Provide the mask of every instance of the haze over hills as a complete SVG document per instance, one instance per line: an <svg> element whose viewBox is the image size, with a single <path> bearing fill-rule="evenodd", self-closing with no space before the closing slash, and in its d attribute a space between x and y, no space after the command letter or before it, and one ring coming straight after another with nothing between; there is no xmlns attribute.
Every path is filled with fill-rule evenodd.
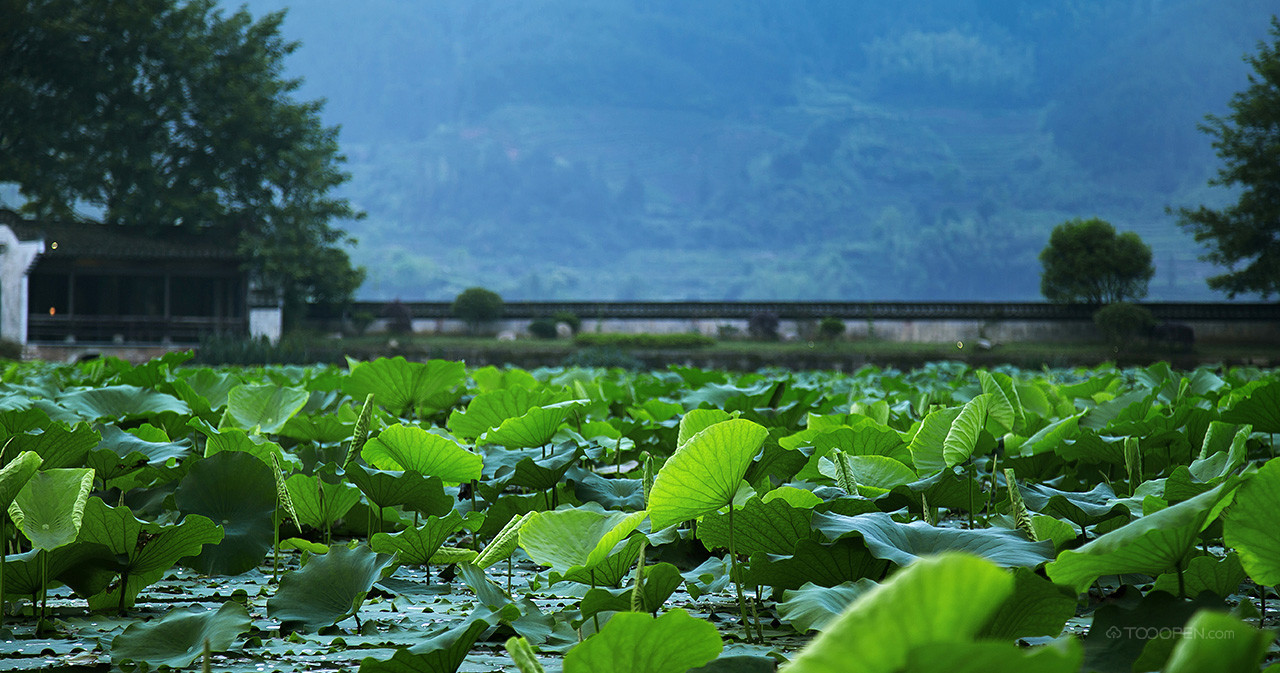
<svg viewBox="0 0 1280 673"><path fill-rule="evenodd" d="M1038 300L1041 251L1053 226L1069 218L1098 216L1139 234L1153 247L1157 269L1149 300L1215 300L1202 281L1215 270L1195 260L1201 252L1164 207L1224 202L1231 196L1205 186L1218 165L1208 137L1195 128L1207 113L1224 114L1231 94L1247 86L1246 54L1265 36L1274 3L1255 0L913 0L898 3L831 0L643 0L437 1L250 0L254 16L290 6L283 33L302 44L289 60L290 74L304 78L300 98L326 98L325 122L338 125L353 177L345 192L369 217L347 226L360 240L352 258L369 269L361 298L450 299L465 286L482 285L510 299L641 299Z"/></svg>

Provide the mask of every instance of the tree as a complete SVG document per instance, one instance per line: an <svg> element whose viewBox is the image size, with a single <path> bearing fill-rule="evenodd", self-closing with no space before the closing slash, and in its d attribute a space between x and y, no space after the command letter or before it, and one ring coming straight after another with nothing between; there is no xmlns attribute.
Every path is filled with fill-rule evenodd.
<svg viewBox="0 0 1280 673"><path fill-rule="evenodd" d="M1058 225L1051 233L1049 244L1040 254L1042 264L1041 291L1048 300L1055 303L1084 303L1097 305L1108 304L1129 299L1140 299L1146 295L1148 282L1154 275L1151 250L1136 233L1128 232L1118 235L1111 223L1093 217L1087 220L1073 219Z"/></svg>
<svg viewBox="0 0 1280 673"><path fill-rule="evenodd" d="M490 290L479 287L473 287L465 290L456 296L451 308L454 316L466 322L471 331L475 332L482 324L496 320L501 317L504 307L504 303L500 295Z"/></svg>
<svg viewBox="0 0 1280 673"><path fill-rule="evenodd" d="M1273 16L1270 31L1273 41L1270 45L1260 41L1257 55L1244 57L1255 72L1249 75L1249 87L1233 96L1230 102L1231 114L1224 118L1209 114L1199 129L1213 136L1216 154L1226 163L1208 184L1238 189L1240 195L1234 204L1218 210L1203 206L1193 209L1179 208L1179 225L1193 233L1195 240L1209 249L1202 259L1228 267L1229 272L1208 278L1210 288L1225 292L1232 298L1241 293L1258 292L1265 298L1280 291L1280 163L1277 159L1280 155L1280 20Z"/></svg>
<svg viewBox="0 0 1280 673"><path fill-rule="evenodd" d="M141 227L158 234L175 228L203 232L235 243L259 283L282 294L288 308L310 301L337 302L348 300L364 274L352 267L344 246L352 240L332 222L359 216L346 200L330 194L349 177L341 171L336 128L323 126L319 117L322 102L295 102L291 95L301 82L282 77L283 59L297 47L280 36L283 12L270 14L255 22L245 9L224 17L214 0L32 0L0 0L0 182L16 183L25 201L21 210L38 218L91 219L83 210L108 223Z"/></svg>

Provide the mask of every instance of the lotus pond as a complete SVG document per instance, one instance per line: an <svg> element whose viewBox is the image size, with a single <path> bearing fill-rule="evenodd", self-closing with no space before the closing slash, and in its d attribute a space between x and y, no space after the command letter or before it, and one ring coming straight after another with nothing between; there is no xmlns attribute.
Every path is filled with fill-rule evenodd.
<svg viewBox="0 0 1280 673"><path fill-rule="evenodd" d="M1275 586L1280 583L1280 375L1249 368L1020 370L941 363L908 372L865 368L853 374L772 372L741 374L677 367L650 373L584 369L467 369L461 362L382 359L336 367L216 368L185 366L190 354L174 354L137 366L110 357L79 365L9 364L0 383L0 551L0 669L143 670L205 666L207 670L516 671L675 673L694 671L938 671L1258 671L1277 660Z"/></svg>

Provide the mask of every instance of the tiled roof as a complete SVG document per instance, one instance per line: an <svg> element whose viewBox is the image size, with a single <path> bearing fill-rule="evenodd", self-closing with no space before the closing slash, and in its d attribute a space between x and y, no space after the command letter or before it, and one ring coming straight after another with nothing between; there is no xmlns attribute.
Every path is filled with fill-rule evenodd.
<svg viewBox="0 0 1280 673"><path fill-rule="evenodd" d="M226 236L204 235L178 230L156 234L139 228L86 222L37 222L24 219L11 211L0 209L0 224L10 226L20 240L43 240L45 244L44 258L97 258L146 260L169 259L238 260L234 247Z"/></svg>

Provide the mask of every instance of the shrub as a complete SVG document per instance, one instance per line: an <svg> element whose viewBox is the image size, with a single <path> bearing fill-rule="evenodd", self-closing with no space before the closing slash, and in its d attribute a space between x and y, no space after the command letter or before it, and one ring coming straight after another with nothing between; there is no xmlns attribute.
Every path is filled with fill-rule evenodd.
<svg viewBox="0 0 1280 673"><path fill-rule="evenodd" d="M0 339L0 359L11 360L21 360L24 349L23 345L17 342L5 339Z"/></svg>
<svg viewBox="0 0 1280 673"><path fill-rule="evenodd" d="M392 334L408 334L412 333L412 313L409 307L403 303L398 298L385 305L382 313L383 317L387 319L387 331Z"/></svg>
<svg viewBox="0 0 1280 673"><path fill-rule="evenodd" d="M586 333L575 336L575 343L581 346L608 346L618 348L669 349L699 348L715 344L715 340L709 336L693 333L658 334L594 333Z"/></svg>
<svg viewBox="0 0 1280 673"><path fill-rule="evenodd" d="M748 332L752 338L760 340L777 340L780 321L777 314L769 311L761 311L752 314L748 321Z"/></svg>
<svg viewBox="0 0 1280 673"><path fill-rule="evenodd" d="M554 339L557 335L557 321L553 318L539 318L532 321L528 327L528 331L534 336L541 339Z"/></svg>
<svg viewBox="0 0 1280 673"><path fill-rule="evenodd" d="M835 340L841 338L845 334L846 326L842 320L831 316L827 316L822 319L819 325L819 334L825 340Z"/></svg>
<svg viewBox="0 0 1280 673"><path fill-rule="evenodd" d="M216 365L276 365L280 364L311 365L319 363L337 364L345 359L339 350L310 347L300 342L289 339L273 344L264 337L254 338L220 335L208 335L202 337L191 361L193 364Z"/></svg>
<svg viewBox="0 0 1280 673"><path fill-rule="evenodd" d="M1140 338L1145 337L1155 325L1156 321L1148 309L1126 302L1117 302L1106 306L1095 312L1093 319L1095 324L1109 343L1117 348L1127 348Z"/></svg>
<svg viewBox="0 0 1280 673"><path fill-rule="evenodd" d="M590 346L574 352L563 361L563 366L570 367L590 367L619 368L633 371L637 371L643 368L643 363L630 354L615 346Z"/></svg>
<svg viewBox="0 0 1280 673"><path fill-rule="evenodd" d="M575 336L580 330L582 321L577 315L569 311L558 311L551 316L552 326L562 323L566 324Z"/></svg>
<svg viewBox="0 0 1280 673"><path fill-rule="evenodd" d="M497 320L502 316L504 306L502 298L496 293L487 289L478 287L473 287L465 290L456 297L452 306L452 314L457 318L464 321L474 333L481 325Z"/></svg>

